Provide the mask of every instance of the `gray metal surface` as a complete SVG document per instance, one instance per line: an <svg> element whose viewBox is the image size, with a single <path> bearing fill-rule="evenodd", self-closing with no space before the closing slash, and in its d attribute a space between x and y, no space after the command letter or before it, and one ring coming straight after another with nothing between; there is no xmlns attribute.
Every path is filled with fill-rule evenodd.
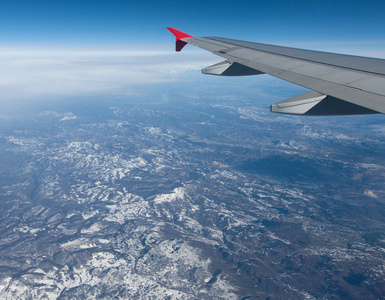
<svg viewBox="0 0 385 300"><path fill-rule="evenodd" d="M361 70L362 71L385 75L385 59L380 59L367 57L348 55L325 52L292 48L280 46L270 45L260 43L256 43L224 38L210 37L208 38L210 39L227 43L234 43L239 46L246 48L273 53L293 58L297 58L304 60L337 66L349 69Z"/></svg>
<svg viewBox="0 0 385 300"><path fill-rule="evenodd" d="M311 89L322 94L329 95L378 112L385 113L385 60L381 59L353 56L292 48L255 43L215 37L195 37L188 39L189 43L209 51L232 62L236 62L257 70Z"/></svg>
<svg viewBox="0 0 385 300"><path fill-rule="evenodd" d="M202 73L205 74L211 75L226 76L241 76L258 75L263 74L263 73L254 69L238 63L236 62L230 62L226 60L225 61L212 65L203 69L202 68Z"/></svg>

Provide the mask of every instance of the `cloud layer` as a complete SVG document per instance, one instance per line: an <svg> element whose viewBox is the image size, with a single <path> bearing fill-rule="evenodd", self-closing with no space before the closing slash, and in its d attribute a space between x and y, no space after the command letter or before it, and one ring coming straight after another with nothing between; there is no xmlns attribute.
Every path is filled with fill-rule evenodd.
<svg viewBox="0 0 385 300"><path fill-rule="evenodd" d="M167 50L110 49L93 48L31 49L25 48L21 49L1 48L0 53L0 100L25 99L35 99L35 98L105 94L121 95L131 91L134 86L145 85L149 86L153 84L182 81L200 75L198 71L206 65L216 62L218 58L207 52L190 50L182 54Z"/></svg>
<svg viewBox="0 0 385 300"><path fill-rule="evenodd" d="M279 94L278 88L294 86L286 82L269 76L257 76L237 78L218 78L214 76L202 76L200 72L202 68L220 61L222 59L210 53L189 46L181 53L176 53L170 46L122 47L113 48L109 47L45 47L0 47L0 102L7 101L29 99L55 99L59 98L100 95L118 96L135 95L160 84L166 84L166 87L185 82L195 82L200 85L217 84L217 90L234 86L243 90L252 87L255 92L268 88L272 94ZM355 48L351 50L359 55L359 49Z"/></svg>

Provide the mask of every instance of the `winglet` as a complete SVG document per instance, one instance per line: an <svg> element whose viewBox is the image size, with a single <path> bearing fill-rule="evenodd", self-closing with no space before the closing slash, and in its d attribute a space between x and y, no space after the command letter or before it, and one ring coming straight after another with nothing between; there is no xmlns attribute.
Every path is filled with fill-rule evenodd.
<svg viewBox="0 0 385 300"><path fill-rule="evenodd" d="M177 52L181 51L183 47L187 44L188 39L192 37L192 36L180 31L175 29L171 27L167 27L168 30L175 36L176 40L176 50Z"/></svg>

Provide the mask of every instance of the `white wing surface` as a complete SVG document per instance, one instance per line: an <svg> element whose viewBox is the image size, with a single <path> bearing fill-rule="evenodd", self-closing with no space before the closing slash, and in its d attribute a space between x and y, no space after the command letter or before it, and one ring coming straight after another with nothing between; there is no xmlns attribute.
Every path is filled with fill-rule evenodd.
<svg viewBox="0 0 385 300"><path fill-rule="evenodd" d="M205 74L225 76L232 76L255 75L265 73L308 88L313 91L271 105L271 112L302 115L339 115L385 113L385 60L381 59L331 53L277 46L216 37L193 37L175 29L167 27L176 36L176 50L179 51L188 43L204 49L224 58L225 61L206 68L201 71Z"/></svg>

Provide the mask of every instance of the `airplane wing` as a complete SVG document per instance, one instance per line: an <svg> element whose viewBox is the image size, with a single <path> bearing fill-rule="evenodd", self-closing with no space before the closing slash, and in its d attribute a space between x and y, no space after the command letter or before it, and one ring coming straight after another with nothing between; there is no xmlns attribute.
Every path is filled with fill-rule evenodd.
<svg viewBox="0 0 385 300"><path fill-rule="evenodd" d="M274 104L270 108L272 112L299 115L343 115L385 113L385 59L380 59L299 49L216 37L194 37L173 28L167 27L176 37L176 51L180 51L188 43L204 49L224 58L224 61L203 69L201 73L224 76L236 76L268 74L310 89L311 91Z"/></svg>

